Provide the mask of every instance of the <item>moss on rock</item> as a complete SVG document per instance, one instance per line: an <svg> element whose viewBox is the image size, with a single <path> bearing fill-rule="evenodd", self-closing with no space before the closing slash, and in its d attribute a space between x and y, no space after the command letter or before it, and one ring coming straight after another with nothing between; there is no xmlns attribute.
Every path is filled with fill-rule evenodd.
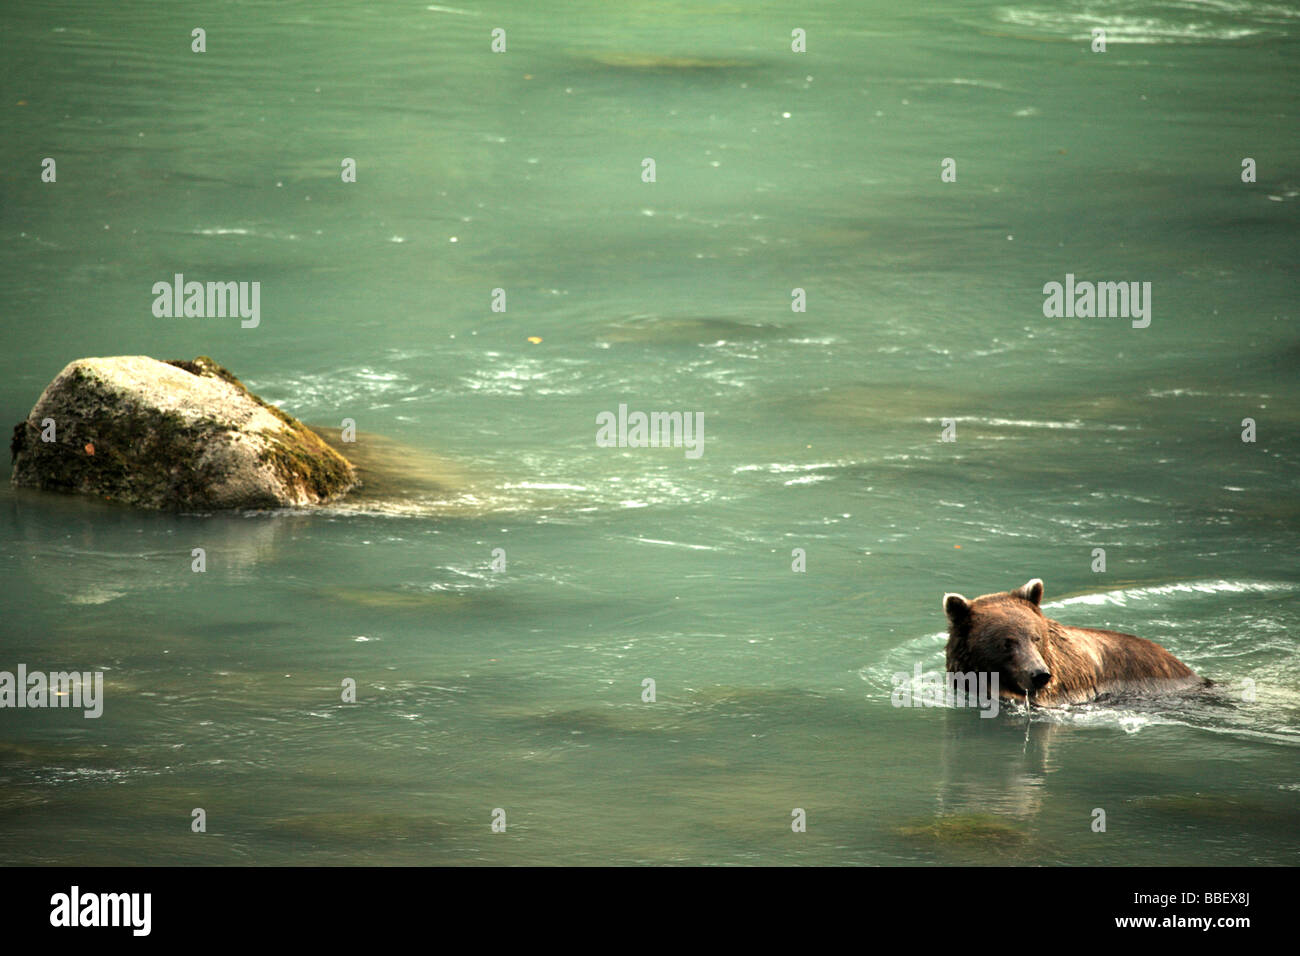
<svg viewBox="0 0 1300 956"><path fill-rule="evenodd" d="M292 416L248 390L234 374L207 356L199 356L192 360L169 359L166 363L196 375L219 378L231 385L242 394L280 420L287 428L274 436L275 440L259 454L259 460L271 467L286 485L302 484L315 498L323 500L334 496L340 487L351 488L357 481L350 463L326 444L316 433Z"/></svg>

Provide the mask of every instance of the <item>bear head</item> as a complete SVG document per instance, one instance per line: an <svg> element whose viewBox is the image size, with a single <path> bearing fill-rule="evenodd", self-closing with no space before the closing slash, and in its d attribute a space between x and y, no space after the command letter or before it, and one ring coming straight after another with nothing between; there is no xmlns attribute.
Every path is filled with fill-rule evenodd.
<svg viewBox="0 0 1300 956"><path fill-rule="evenodd" d="M949 672L998 673L1000 690L1018 698L1040 691L1052 679L1049 622L1039 607L1043 593L1042 579L1032 579L1017 590L980 596L972 601L957 593L944 594L943 605L948 621L949 638L946 653Z"/></svg>

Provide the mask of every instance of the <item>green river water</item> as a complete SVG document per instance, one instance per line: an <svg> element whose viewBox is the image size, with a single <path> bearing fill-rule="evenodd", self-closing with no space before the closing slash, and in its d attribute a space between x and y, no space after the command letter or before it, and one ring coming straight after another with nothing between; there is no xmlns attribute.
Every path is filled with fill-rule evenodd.
<svg viewBox="0 0 1300 956"><path fill-rule="evenodd" d="M89 355L211 356L306 423L337 428L345 417L414 472L445 468L449 491L358 497L311 513L170 515L0 486L0 669L103 671L103 716L66 709L0 709L0 861L6 864L1295 864L1300 846L1300 598L1296 291L1300 5L1250 0L870 3L680 2L229 2L190 6L129 1L8 4L0 16L0 417L9 429L69 360ZM973 595L1017 586L1043 577L1050 617L1150 637L1219 685L1210 698L1036 712L892 707L893 674L943 670L945 590ZM261 283L260 320L155 317L151 287L174 276ZM1121 318L1044 317L1044 283L1078 279L1151 282L1149 327ZM619 408L703 415L703 450L598 446L596 416Z"/></svg>

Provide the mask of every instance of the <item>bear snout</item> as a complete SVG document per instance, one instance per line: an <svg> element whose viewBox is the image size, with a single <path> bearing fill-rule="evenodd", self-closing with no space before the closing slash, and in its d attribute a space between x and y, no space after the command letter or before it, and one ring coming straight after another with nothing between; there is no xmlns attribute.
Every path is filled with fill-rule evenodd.
<svg viewBox="0 0 1300 956"><path fill-rule="evenodd" d="M1029 675L1032 686L1034 690L1039 690L1050 682L1052 676L1049 671L1040 669L1033 672Z"/></svg>

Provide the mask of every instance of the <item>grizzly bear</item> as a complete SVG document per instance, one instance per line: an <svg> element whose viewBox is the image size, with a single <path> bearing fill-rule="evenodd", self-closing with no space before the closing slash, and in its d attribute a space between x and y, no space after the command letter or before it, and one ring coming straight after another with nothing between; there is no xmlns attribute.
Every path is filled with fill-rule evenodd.
<svg viewBox="0 0 1300 956"><path fill-rule="evenodd" d="M949 622L946 655L948 673L985 672L998 674L1000 696L1041 706L1058 706L1112 698L1177 692L1211 685L1163 648L1150 641L1131 635L1108 630L1067 626L1045 616L1040 608L1044 585L1038 578L1013 591L984 595L970 601L958 593L944 594L943 605Z"/></svg>

